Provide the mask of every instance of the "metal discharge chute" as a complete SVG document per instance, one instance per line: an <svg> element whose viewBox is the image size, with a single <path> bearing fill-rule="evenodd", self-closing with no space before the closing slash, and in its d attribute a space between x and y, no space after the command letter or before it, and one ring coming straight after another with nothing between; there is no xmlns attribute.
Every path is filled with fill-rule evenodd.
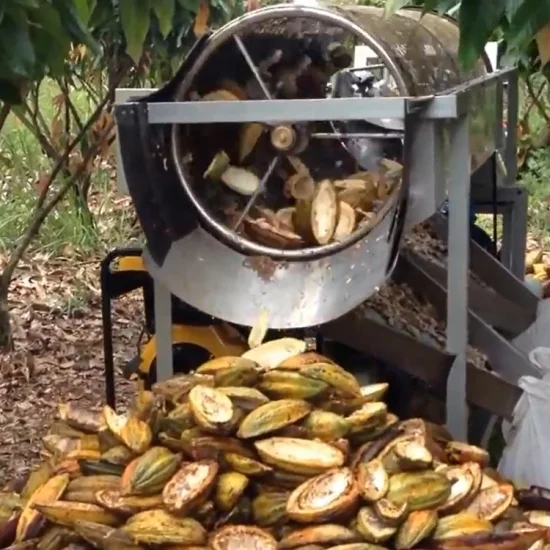
<svg viewBox="0 0 550 550"><path fill-rule="evenodd" d="M329 121L331 99L361 98L365 102L380 96L405 96L418 101L456 88L487 73L489 67L482 59L472 74L462 74L457 58L458 29L453 21L411 9L385 19L381 8L353 6L313 7L282 5L261 9L237 19L198 41L173 80L151 95L116 110L125 177L147 240L149 269L175 296L205 313L236 324L253 326L261 310L267 308L272 329L304 328L325 323L350 311L384 284L395 266L405 222L419 222L427 216L408 199L415 193L415 180L410 178L404 145L409 122L404 118L362 116L357 112ZM480 88L471 101L471 168L474 172L494 151L494 119L483 111L492 90ZM179 123L148 124L148 110L153 103L210 104L207 120L190 115ZM223 122L217 116L217 104L252 100L249 114L254 120ZM303 119L274 120L268 115L270 102L276 102L280 116L294 100L303 100ZM361 46L367 46L376 59L353 59Z"/></svg>

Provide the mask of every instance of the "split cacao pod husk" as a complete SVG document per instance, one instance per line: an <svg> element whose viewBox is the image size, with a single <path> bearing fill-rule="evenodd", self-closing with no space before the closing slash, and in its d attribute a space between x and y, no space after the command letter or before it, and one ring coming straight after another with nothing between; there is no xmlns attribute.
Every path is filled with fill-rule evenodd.
<svg viewBox="0 0 550 550"><path fill-rule="evenodd" d="M512 485L500 484L480 491L468 507L467 512L479 518L491 521L495 521L504 515L512 503L514 496L514 489Z"/></svg>
<svg viewBox="0 0 550 550"><path fill-rule="evenodd" d="M362 507L357 514L356 523L356 529L368 542L377 543L383 542L391 538L397 531L397 527L381 519L371 507Z"/></svg>
<svg viewBox="0 0 550 550"><path fill-rule="evenodd" d="M300 523L317 523L331 520L336 517L341 516L354 509L359 499L359 494L350 468L338 468L312 478L296 488L289 497L287 504L287 514L290 519Z"/></svg>
<svg viewBox="0 0 550 550"><path fill-rule="evenodd" d="M31 472L21 492L21 498L24 500L29 500L37 489L46 483L54 474L55 469L52 463L48 461L45 461Z"/></svg>
<svg viewBox="0 0 550 550"><path fill-rule="evenodd" d="M472 501L478 493L480 489L482 481L482 474L481 469L478 463L473 462L451 467L444 467L441 472L452 481L451 491L449 496L445 502L437 508L440 514L455 513L467 507L468 503Z"/></svg>
<svg viewBox="0 0 550 550"><path fill-rule="evenodd" d="M382 402L368 402L359 409L350 414L347 418L348 423L350 427L350 433L359 433L376 427L382 424L387 414L387 405Z"/></svg>
<svg viewBox="0 0 550 550"><path fill-rule="evenodd" d="M295 371L274 369L263 374L258 384L258 389L273 399L298 399L302 400L316 397L328 388L328 384L320 380L316 380L302 375Z"/></svg>
<svg viewBox="0 0 550 550"><path fill-rule="evenodd" d="M401 441L395 445L395 447L393 451L400 469L405 470L420 470L428 468L432 464L433 459L432 455L425 445L418 441Z"/></svg>
<svg viewBox="0 0 550 550"><path fill-rule="evenodd" d="M199 522L191 518L181 518L174 516L162 509L141 512L130 518L122 530L129 535L136 543L154 544L204 545L207 540L207 534L205 530Z"/></svg>
<svg viewBox="0 0 550 550"><path fill-rule="evenodd" d="M450 538L446 540L439 541L433 547L439 550L465 550L473 548L477 550L493 550L497 548L500 550L516 550L528 548L538 540L542 537L540 531L525 532L491 533Z"/></svg>
<svg viewBox="0 0 550 550"><path fill-rule="evenodd" d="M480 466L485 467L489 464L489 455L486 450L476 446L457 441L449 441L445 448L447 459L450 463L457 463L459 464L467 462L476 462L480 464Z"/></svg>
<svg viewBox="0 0 550 550"><path fill-rule="evenodd" d="M50 504L55 502L60 498L67 487L69 482L69 477L66 473L49 478L41 487L37 488L27 502L25 507L22 512L17 525L16 538L16 542L23 542L37 536L42 529L45 523L44 517L35 506L37 502Z"/></svg>
<svg viewBox="0 0 550 550"><path fill-rule="evenodd" d="M237 434L238 438L247 439L257 437L274 431L279 430L300 420L307 416L311 410L311 406L307 401L295 399L282 399L273 401L259 407L248 414L244 419L240 425Z"/></svg>
<svg viewBox="0 0 550 550"><path fill-rule="evenodd" d="M166 448L158 446L150 449L127 465L121 479L120 488L122 495L145 495L156 494L162 491L165 485L176 472L181 462L181 455L175 454Z"/></svg>
<svg viewBox="0 0 550 550"><path fill-rule="evenodd" d="M424 471L420 472L405 472L396 474L390 477L387 498L396 502L408 502L410 510L435 508L446 502L451 492L452 483L446 476L430 471Z"/></svg>
<svg viewBox="0 0 550 550"><path fill-rule="evenodd" d="M148 424L133 416L118 415L111 407L105 406L103 410L103 417L109 430L125 445L134 452L138 454L144 453L150 445L152 440L152 431Z"/></svg>
<svg viewBox="0 0 550 550"><path fill-rule="evenodd" d="M359 542L362 539L358 533L342 525L328 523L324 525L306 527L294 530L282 538L279 544L279 550L291 550L309 545L320 545L324 547L331 545Z"/></svg>
<svg viewBox="0 0 550 550"><path fill-rule="evenodd" d="M162 493L164 504L169 511L181 515L185 514L189 510L208 495L215 483L219 468L218 462L211 460L202 460L196 462L184 464L182 467L165 486Z"/></svg>
<svg viewBox="0 0 550 550"><path fill-rule="evenodd" d="M313 363L305 366L300 369L300 374L313 379L322 381L345 396L354 398L361 396L361 389L357 380L354 376L338 365L334 363Z"/></svg>
<svg viewBox="0 0 550 550"><path fill-rule="evenodd" d="M184 402L192 388L198 385L212 387L214 386L214 376L207 374L183 374L177 375L167 380L155 383L152 387L153 393L165 399L170 403L177 404Z"/></svg>
<svg viewBox="0 0 550 550"><path fill-rule="evenodd" d="M120 523L119 518L115 515L99 506L93 504L62 501L57 501L49 504L35 504L35 508L49 521L54 524L72 527L75 521L80 520L89 521L105 525L115 526Z"/></svg>
<svg viewBox="0 0 550 550"><path fill-rule="evenodd" d="M245 457L253 458L254 454L250 448L245 446L242 442L235 438L221 436L207 435L203 435L195 436L188 433L189 431L181 434L182 441L185 440L189 441L187 448L193 459L198 460L209 458L216 459L223 453L230 453Z"/></svg>
<svg viewBox="0 0 550 550"><path fill-rule="evenodd" d="M74 522L73 528L77 535L95 548L102 550L140 550L140 546L134 543L132 538L122 530L104 525L82 520Z"/></svg>
<svg viewBox="0 0 550 550"><path fill-rule="evenodd" d="M79 535L71 530L61 526L54 525L47 528L40 538L37 546L37 550L61 550L71 543L79 541Z"/></svg>
<svg viewBox="0 0 550 550"><path fill-rule="evenodd" d="M89 433L97 433L104 427L105 422L101 414L81 408L72 403L68 403L64 404L59 404L58 410L60 419L65 422L74 429Z"/></svg>
<svg viewBox="0 0 550 550"><path fill-rule="evenodd" d="M273 471L273 468L251 458L234 453L224 453L223 458L226 463L235 471L246 476L263 476Z"/></svg>
<svg viewBox="0 0 550 550"><path fill-rule="evenodd" d="M114 489L120 489L121 478L119 476L109 475L96 475L94 476L85 476L76 478L70 481L67 487L67 492L75 492L96 491Z"/></svg>
<svg viewBox="0 0 550 550"><path fill-rule="evenodd" d="M408 502L395 503L387 499L382 498L373 503L373 509L379 518L390 525L399 525L404 521L408 514L409 508Z"/></svg>
<svg viewBox="0 0 550 550"><path fill-rule="evenodd" d="M123 445L118 445L102 453L100 460L103 462L124 466L128 464L133 460L135 456L133 452L129 449Z"/></svg>
<svg viewBox="0 0 550 550"><path fill-rule="evenodd" d="M277 541L269 533L262 529L254 526L242 525L229 525L222 528L215 532L210 543L212 550L232 550L238 548L245 550L251 549L274 550L278 550Z"/></svg>
<svg viewBox="0 0 550 550"><path fill-rule="evenodd" d="M238 356L222 356L210 360L199 366L196 371L197 374L214 376L217 373L233 367L250 367L256 370L257 365L254 361Z"/></svg>
<svg viewBox="0 0 550 550"><path fill-rule="evenodd" d="M346 419L341 416L331 412L318 410L313 410L308 416L305 422L305 427L310 438L318 438L325 441L334 441L339 439L345 437L349 429L349 424Z"/></svg>
<svg viewBox="0 0 550 550"><path fill-rule="evenodd" d="M214 375L214 383L217 388L227 386L238 386L247 387L254 386L258 381L260 377L260 373L256 366L252 361L248 361L249 364L245 364L237 365L223 369L218 370Z"/></svg>
<svg viewBox="0 0 550 550"><path fill-rule="evenodd" d="M249 484L249 478L242 474L237 472L228 472L222 474L218 477L215 490L214 501L217 507L222 511L226 512L232 509L237 503Z"/></svg>
<svg viewBox="0 0 550 550"><path fill-rule="evenodd" d="M263 370L269 370L275 368L280 364L289 359L302 353L306 350L306 341L288 337L284 337L279 339L268 341L255 348L246 351L241 357L252 360Z"/></svg>
<svg viewBox="0 0 550 550"><path fill-rule="evenodd" d="M125 496L121 495L120 491L112 490L103 490L95 493L95 500L97 504L110 511L118 515L129 516L145 511L161 507L163 504L162 494L142 496Z"/></svg>
<svg viewBox="0 0 550 550"><path fill-rule="evenodd" d="M490 521L479 518L472 514L462 512L457 514L444 517L439 519L437 526L433 535L434 540L452 539L456 537L460 537L470 535L492 533L493 527Z"/></svg>
<svg viewBox="0 0 550 550"><path fill-rule="evenodd" d="M228 397L218 390L207 386L197 385L190 390L188 397L188 401L194 418L197 425L203 430L214 433L227 433L233 426L235 410L229 397Z"/></svg>
<svg viewBox="0 0 550 550"><path fill-rule="evenodd" d="M122 476L125 468L123 465L115 464L101 460L79 460L78 462L80 473L85 476L98 475L107 475Z"/></svg>
<svg viewBox="0 0 550 550"><path fill-rule="evenodd" d="M431 536L435 529L438 521L438 514L433 510L418 510L410 513L397 532L394 543L396 550L409 550L424 540Z"/></svg>
<svg viewBox="0 0 550 550"><path fill-rule="evenodd" d="M277 366L278 369L290 370L294 370L298 371L302 367L306 365L317 363L333 363L333 361L327 357L317 352L313 351L307 351L309 352L302 353L289 358L284 361Z"/></svg>
<svg viewBox="0 0 550 550"><path fill-rule="evenodd" d="M168 415L160 420L160 430L171 432L178 434L185 430L195 426L195 422L191 408L189 403L181 403L168 413Z"/></svg>
<svg viewBox="0 0 550 550"><path fill-rule="evenodd" d="M269 402L269 398L257 389L253 388L229 386L218 388L220 392L228 396L231 400L234 406L246 412L249 412Z"/></svg>
<svg viewBox="0 0 550 550"><path fill-rule="evenodd" d="M287 514L286 510L287 504L291 492L265 492L259 494L252 502L252 514L255 523L261 527L276 525L287 518Z"/></svg>
<svg viewBox="0 0 550 550"><path fill-rule="evenodd" d="M327 443L319 441L311 441L293 438L275 437L258 441L254 444L263 462L269 465L294 473L310 475L318 474L330 469L342 467L346 458L342 451Z"/></svg>
<svg viewBox="0 0 550 550"><path fill-rule="evenodd" d="M384 497L387 493L389 489L389 476L382 462L376 459L369 462L358 464L356 468L356 480L358 489L363 499L369 502L374 502Z"/></svg>

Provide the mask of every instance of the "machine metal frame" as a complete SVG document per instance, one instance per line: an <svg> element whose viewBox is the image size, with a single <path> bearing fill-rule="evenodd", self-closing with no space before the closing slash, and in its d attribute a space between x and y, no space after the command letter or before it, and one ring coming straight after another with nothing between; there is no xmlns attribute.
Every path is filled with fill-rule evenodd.
<svg viewBox="0 0 550 550"><path fill-rule="evenodd" d="M518 78L515 69L503 69L467 83L440 95L424 97L368 98L349 98L314 100L288 100L221 102L173 102L148 104L148 124L187 124L340 120L391 118L403 120L405 127L405 156L408 160L405 170L410 183L409 203L406 224L410 227L435 213L447 194L449 207L447 288L454 290L447 295L447 352L455 358L447 380L447 425L456 438L467 440L468 406L466 400L466 351L468 343L468 281L470 240L469 231L470 185L469 107L471 94L479 87L495 85L501 91L505 81L513 89ZM155 299L158 379L162 379L172 374L170 301L171 292L159 269L145 250L145 265L155 280ZM506 185L513 183L515 176L515 140L509 134L505 142ZM118 90L117 100L146 95L150 90ZM507 121L512 124L516 116L514 102L508 101ZM448 158L443 150L441 136L443 131L448 132L449 141ZM502 135L502 104L496 106L499 126L496 135ZM117 110L124 109L123 103L117 106Z"/></svg>

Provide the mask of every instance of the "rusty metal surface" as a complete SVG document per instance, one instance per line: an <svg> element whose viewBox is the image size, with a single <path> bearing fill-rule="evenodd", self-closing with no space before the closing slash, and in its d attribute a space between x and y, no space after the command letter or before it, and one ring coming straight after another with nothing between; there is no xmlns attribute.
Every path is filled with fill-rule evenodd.
<svg viewBox="0 0 550 550"><path fill-rule="evenodd" d="M411 9L401 10L390 18L384 17L384 9L371 6L333 6L334 10L347 16L362 28L387 50L392 60L399 69L410 95L419 96L436 94L461 85L474 78L480 77L487 73L488 61L482 57L471 72L462 71L458 58L459 30L457 25L449 19L431 14L422 15L421 10ZM470 97L470 145L472 156L472 172L482 166L495 150L497 83L476 90Z"/></svg>

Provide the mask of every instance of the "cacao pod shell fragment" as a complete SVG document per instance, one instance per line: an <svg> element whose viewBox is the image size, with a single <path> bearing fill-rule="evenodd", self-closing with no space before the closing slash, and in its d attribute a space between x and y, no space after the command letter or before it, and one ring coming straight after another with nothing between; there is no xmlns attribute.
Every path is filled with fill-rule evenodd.
<svg viewBox="0 0 550 550"><path fill-rule="evenodd" d="M208 494L214 485L219 468L218 463L212 460L203 460L184 465L165 486L162 494L164 504L169 511L182 515L192 508Z"/></svg>
<svg viewBox="0 0 550 550"><path fill-rule="evenodd" d="M207 537L207 533L199 522L191 518L179 518L172 515L163 510L150 510L138 514L132 517L122 529L137 543L154 544L202 545L206 543Z"/></svg>
<svg viewBox="0 0 550 550"><path fill-rule="evenodd" d="M120 487L122 495L147 495L159 493L177 470L181 461L181 456L173 453L165 447L152 447L141 456L133 461L127 466L122 476Z"/></svg>
<svg viewBox="0 0 550 550"><path fill-rule="evenodd" d="M258 441L254 444L262 460L268 464L294 473L314 475L330 469L343 466L345 457L343 452L327 443L319 441L311 441L293 438L274 437L269 439Z"/></svg>
<svg viewBox="0 0 550 550"><path fill-rule="evenodd" d="M231 550L235 549L248 550L277 550L277 542L272 536L265 531L257 527L244 525L233 525L220 528L213 536L210 544L213 550Z"/></svg>
<svg viewBox="0 0 550 550"><path fill-rule="evenodd" d="M341 525L327 523L329 524L302 528L291 532L287 535L283 537L279 544L279 550L290 550L308 545L320 545L324 546L356 542L359 542L361 538L357 533Z"/></svg>
<svg viewBox="0 0 550 550"><path fill-rule="evenodd" d="M446 502L451 492L451 483L444 475L429 471L422 472L413 472L399 473L390 477L387 498L396 502L408 502L410 510L414 510L435 508Z"/></svg>
<svg viewBox="0 0 550 550"><path fill-rule="evenodd" d="M395 540L395 546L396 550L409 550L425 539L432 535L436 527L438 521L438 517L436 512L432 510L419 510L411 512L398 531Z"/></svg>
<svg viewBox="0 0 550 550"><path fill-rule="evenodd" d="M332 470L311 479L296 488L291 494L287 503L287 513L289 518L300 523L315 523L328 521L353 509L359 499L359 494L351 471L348 467Z"/></svg>
<svg viewBox="0 0 550 550"><path fill-rule="evenodd" d="M248 439L281 429L302 419L311 411L311 405L307 402L302 400L286 399L273 401L257 408L246 416L242 422L237 433L238 438Z"/></svg>

